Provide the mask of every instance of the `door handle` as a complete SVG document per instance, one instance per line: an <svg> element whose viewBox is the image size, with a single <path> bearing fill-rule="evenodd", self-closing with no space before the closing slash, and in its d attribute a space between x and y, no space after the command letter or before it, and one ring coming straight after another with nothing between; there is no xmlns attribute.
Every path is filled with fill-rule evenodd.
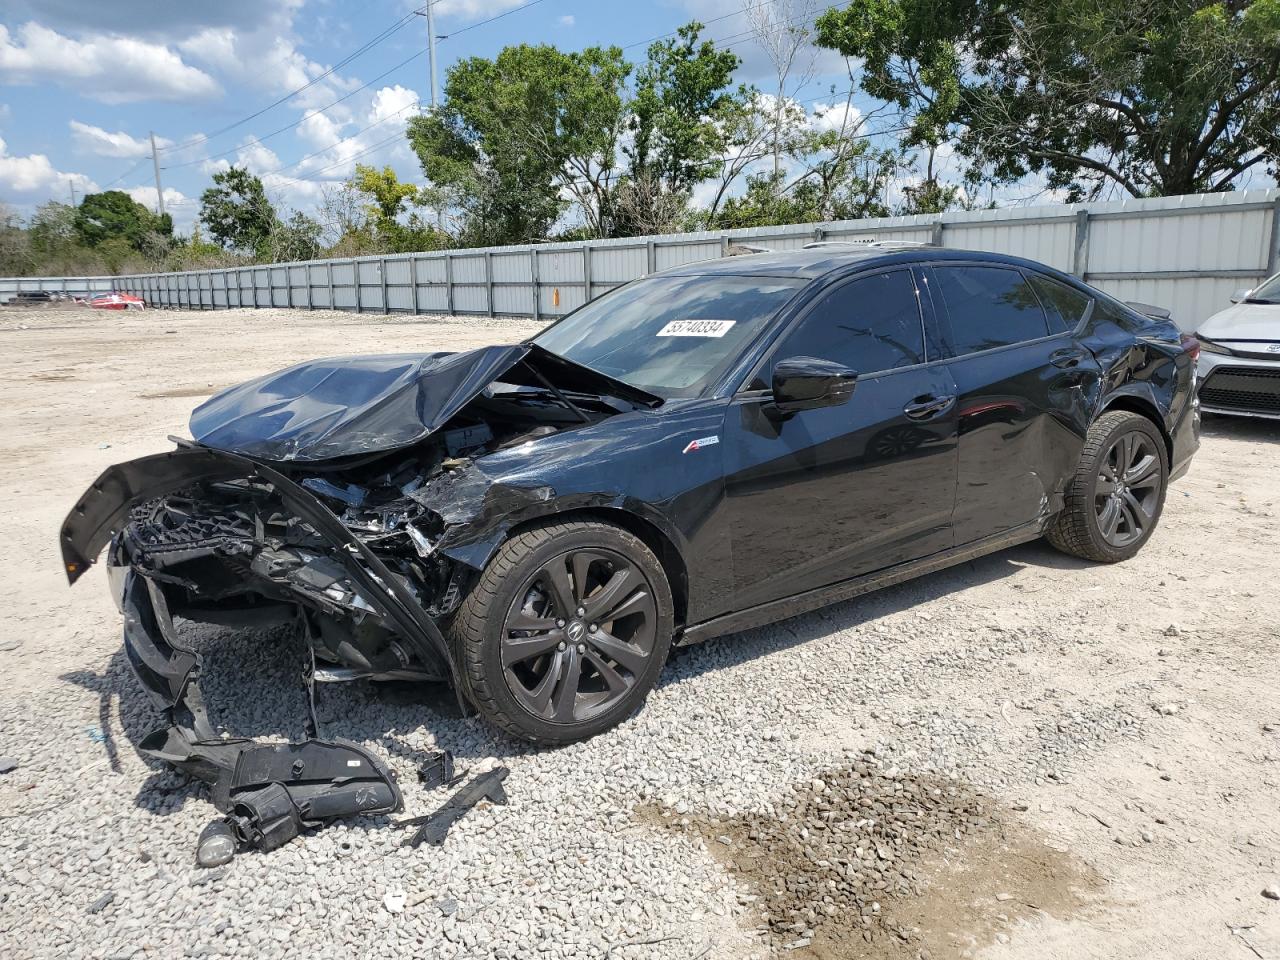
<svg viewBox="0 0 1280 960"><path fill-rule="evenodd" d="M1076 349L1065 349L1053 352L1050 356L1050 361L1053 366L1061 368L1068 369L1077 367L1086 358L1084 352Z"/></svg>
<svg viewBox="0 0 1280 960"><path fill-rule="evenodd" d="M917 398L904 407L904 414L909 418L920 421L932 419L945 413L954 405L956 400L956 396L940 396L926 395Z"/></svg>

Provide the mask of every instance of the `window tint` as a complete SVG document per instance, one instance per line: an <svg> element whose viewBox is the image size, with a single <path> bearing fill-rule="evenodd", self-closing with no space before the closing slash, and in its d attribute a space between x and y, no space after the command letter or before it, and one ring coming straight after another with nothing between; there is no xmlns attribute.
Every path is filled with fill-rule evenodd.
<svg viewBox="0 0 1280 960"><path fill-rule="evenodd" d="M861 373L875 372L925 362L922 324L914 282L908 270L897 270L860 279L841 286L825 295L810 311L774 354L775 361L797 356L807 356L834 361Z"/></svg>
<svg viewBox="0 0 1280 960"><path fill-rule="evenodd" d="M1083 318L1092 299L1080 292L1048 278L1032 274L1028 278L1030 284L1035 290L1048 317L1050 327L1053 332L1063 332L1074 329Z"/></svg>
<svg viewBox="0 0 1280 960"><path fill-rule="evenodd" d="M1035 294L1020 272L1012 269L970 266L935 266L934 270L938 288L948 312L955 356L1045 337L1049 332L1046 317Z"/></svg>

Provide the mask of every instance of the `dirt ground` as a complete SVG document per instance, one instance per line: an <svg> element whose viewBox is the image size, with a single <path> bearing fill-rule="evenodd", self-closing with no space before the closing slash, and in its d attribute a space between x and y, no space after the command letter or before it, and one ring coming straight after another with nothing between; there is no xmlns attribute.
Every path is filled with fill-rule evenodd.
<svg viewBox="0 0 1280 960"><path fill-rule="evenodd" d="M1280 877L1280 423L1209 418L1192 473L1172 487L1160 529L1136 560L1112 568L1076 563L1039 546L1019 548L1000 560L1008 575L975 577L963 590L929 592L903 616L950 622L958 644L971 629L1054 632L1058 644L1015 658L1015 680L995 676L986 691L968 684L949 691L945 675L920 695L932 709L985 716L988 730L1017 730L1046 722L1027 703L1029 689L1066 701L1104 702L1109 691L1141 689L1149 712L1144 737L1111 739L1064 774L1055 770L990 788L1049 849L1069 856L1090 878L1088 895L1068 910L1023 909L1010 920L1018 935L971 936L967 946L941 928L932 935L933 954L992 958L1164 957L1280 960L1280 904L1261 895ZM0 616L0 699L67 685L59 676L105 658L119 646L119 621L98 568L73 590L65 583L56 549L57 527L79 492L107 465L170 448L166 435L185 435L190 408L220 388L293 362L323 355L467 348L522 339L536 328L528 321L451 318L390 318L282 311L99 313L68 311L0 311L0 568L7 602ZM967 866L940 855L922 875L926 894L899 910L905 924L956 926L957 903L982 897L965 870L999 874L1010 865L989 847ZM822 724L821 745L862 749L865 729ZM803 619L804 636L821 635L824 619ZM1076 634L1106 637L1104 646L1080 643Z"/></svg>

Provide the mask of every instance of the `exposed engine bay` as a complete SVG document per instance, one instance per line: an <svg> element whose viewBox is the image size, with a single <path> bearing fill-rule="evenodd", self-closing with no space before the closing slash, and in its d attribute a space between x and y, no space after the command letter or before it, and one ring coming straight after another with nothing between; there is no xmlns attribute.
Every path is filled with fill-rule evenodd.
<svg viewBox="0 0 1280 960"><path fill-rule="evenodd" d="M255 477L204 481L133 508L118 544L132 569L165 585L173 613L190 619L224 623L257 622L286 615L274 605L298 605L308 616L322 679L448 679L448 667L439 661L423 662L356 584L326 538L282 504L272 484ZM376 555L433 621L449 615L460 600L474 572L435 552L451 514L431 509L475 458L506 447L526 443L617 412L594 399L580 396L567 407L548 391L500 385L473 401L442 430L409 449L345 461L297 464L282 472L320 500L352 535Z"/></svg>
<svg viewBox="0 0 1280 960"><path fill-rule="evenodd" d="M106 546L113 594L125 617L124 644L129 663L168 721L140 744L140 749L212 783L211 800L226 816L207 839L209 846L272 849L304 829L344 815L397 811L402 798L386 767L353 743L319 740L313 710L304 743L268 745L220 737L210 724L199 688L201 658L184 645L175 618L241 627L293 623L306 641L311 660L303 674L310 704L313 682L361 679L447 680L464 696L439 623L461 602L478 570L441 548L458 541L484 512L503 514L514 498L544 496L538 489L520 491L492 483L477 463L486 456L661 401L643 392L524 344L455 354L362 358L305 364L226 391L197 408L191 420L195 442L178 440L178 450L113 466L87 491L65 522L61 542L68 576L73 583Z"/></svg>

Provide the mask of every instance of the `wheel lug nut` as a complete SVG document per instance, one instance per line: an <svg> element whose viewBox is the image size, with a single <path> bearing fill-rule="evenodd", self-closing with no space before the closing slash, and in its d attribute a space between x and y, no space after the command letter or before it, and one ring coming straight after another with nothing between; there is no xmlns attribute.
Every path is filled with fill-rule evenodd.
<svg viewBox="0 0 1280 960"><path fill-rule="evenodd" d="M583 616L585 612L584 608L578 607L576 612L579 617Z"/></svg>
<svg viewBox="0 0 1280 960"><path fill-rule="evenodd" d="M566 644L564 641L560 641L557 645L557 651L564 651L566 648Z"/></svg>
<svg viewBox="0 0 1280 960"><path fill-rule="evenodd" d="M595 624L590 624L587 630L591 633L596 633L599 627Z"/></svg>
<svg viewBox="0 0 1280 960"><path fill-rule="evenodd" d="M586 644L578 644L577 649L578 654L585 654L586 650Z"/></svg>
<svg viewBox="0 0 1280 960"><path fill-rule="evenodd" d="M562 619L558 619L555 621L558 628L562 628L566 626L566 621Z"/></svg>

